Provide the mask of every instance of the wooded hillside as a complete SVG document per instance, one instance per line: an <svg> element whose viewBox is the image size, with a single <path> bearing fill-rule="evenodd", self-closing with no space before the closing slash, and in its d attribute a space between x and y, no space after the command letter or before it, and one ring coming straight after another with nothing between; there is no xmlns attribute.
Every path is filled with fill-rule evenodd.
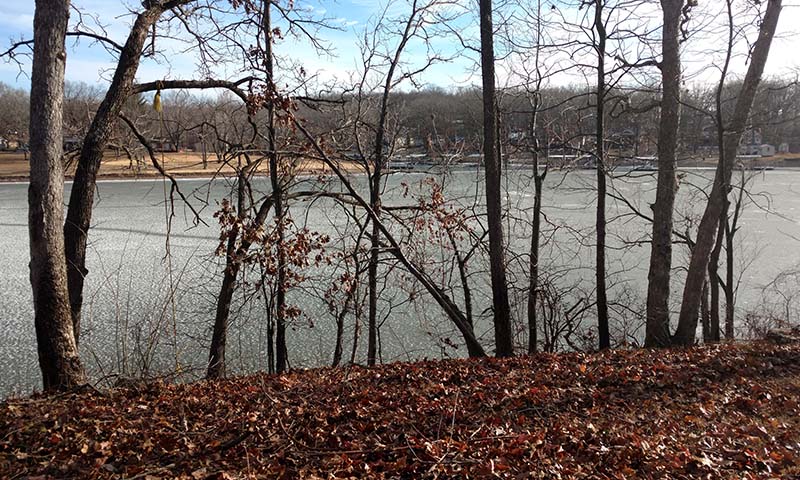
<svg viewBox="0 0 800 480"><path fill-rule="evenodd" d="M293 478L793 478L800 473L800 343L780 346L762 342L659 351L621 350L594 354L541 354L518 358L399 363L369 368L360 367L298 371L279 376L261 375L184 385L161 385L6 401L0 405L0 478L177 478L194 479Z"/></svg>

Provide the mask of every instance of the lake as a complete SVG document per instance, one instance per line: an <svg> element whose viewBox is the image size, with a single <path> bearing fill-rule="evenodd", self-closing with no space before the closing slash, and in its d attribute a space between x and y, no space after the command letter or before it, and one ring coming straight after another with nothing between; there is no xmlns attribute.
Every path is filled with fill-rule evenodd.
<svg viewBox="0 0 800 480"><path fill-rule="evenodd" d="M194 225L191 214L176 200L176 212L167 236L167 184L161 180L101 181L90 237L81 354L94 381L113 379L116 374L180 372L178 379L197 378L204 370L221 270L220 259L213 255L220 233L213 215L223 197L230 198L231 186L224 181L180 180L181 190L189 194L206 224ZM761 288L784 270L797 264L800 244L800 171L749 172L748 197L737 238L737 273L742 272L736 313L752 308L760 301ZM27 184L0 184L0 260L5 270L0 285L0 327L6 334L0 345L0 397L29 393L40 386L28 273ZM545 182L542 269L553 284L566 290L570 304L592 295L594 171L552 171ZM433 302L399 270L384 271L388 282L381 298L381 351L383 361L462 355L464 350L448 346L459 338ZM615 295L635 309L643 305L646 288L650 226L621 201L609 199L609 272ZM290 362L294 368L329 364L333 349L334 320L322 298L333 273L333 266L316 269L308 269L306 283L288 293L289 302L302 308L304 315L293 324L287 334ZM508 269L516 319L523 321L530 218L533 197L529 171L512 168L506 177L507 230L511 252ZM406 172L391 175L384 204L414 205L414 194L430 191L429 176L443 184L445 196L456 205L466 206L483 197L478 170L465 170L441 174ZM266 368L264 301L238 302L229 337L228 367L234 372L248 372ZM291 211L296 224L332 235L331 250L339 249L347 217L332 199L294 204ZM712 171L686 170L678 195L677 222L698 217L705 200L699 189L708 186ZM612 181L614 191L649 216L656 180L652 173L634 172ZM478 252L471 274L478 334L489 351L492 344L487 278L482 268L483 254ZM453 253L424 238L414 251L428 252L444 263ZM640 320L623 319L625 309L619 309L619 329L632 338L641 334ZM345 336L345 358L349 356L355 326L348 320ZM688 256L685 245L675 246L675 266L685 264ZM364 360L366 332L363 328L355 360ZM430 267L440 281L450 282L447 272ZM675 297L680 293L680 269L676 268ZM268 181L258 179L255 186L268 192ZM341 189L337 181L328 181L326 189ZM353 181L363 190L363 177ZM474 228L482 219L471 218Z"/></svg>

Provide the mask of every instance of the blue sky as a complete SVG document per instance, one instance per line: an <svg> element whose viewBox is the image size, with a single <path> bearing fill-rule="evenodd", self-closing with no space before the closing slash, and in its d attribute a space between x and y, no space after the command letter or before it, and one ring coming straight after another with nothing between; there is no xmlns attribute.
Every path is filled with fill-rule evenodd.
<svg viewBox="0 0 800 480"><path fill-rule="evenodd" d="M306 42L287 39L277 47L276 53L291 56L292 60L303 65L309 73L316 73L323 79L345 78L359 66L359 52L356 44L370 20L382 11L381 2L369 0L306 0L295 2L296 7L313 11L316 16L327 18L336 29L323 31L323 37L335 51L334 55L321 55ZM77 40L68 38L67 80L85 82L90 84L107 82L111 75L115 60L102 47L86 39ZM138 7L137 3L118 0L73 0L73 4L84 12L93 14L106 29L110 37L119 43L124 43L127 31L134 18L130 13L129 6ZM14 2L3 1L0 7L0 49L4 50L15 40L31 38L34 4L33 0L23 0ZM143 61L137 78L142 81L166 78L194 78L198 76L196 59L191 56L176 53L169 55L169 62ZM29 88L29 60L21 59L23 63L22 74L18 65L0 59L0 81L21 88ZM438 66L432 68L430 78L436 79L433 83L444 86L466 79L466 65L471 62L460 61L458 65ZM217 74L233 78L239 73L226 67ZM414 58L415 53L419 53L418 46L411 44L408 49L408 58ZM389 9L389 15L402 12L402 4ZM70 23L75 23L77 16L73 12Z"/></svg>
<svg viewBox="0 0 800 480"><path fill-rule="evenodd" d="M320 55L305 42L287 40L277 46L277 52L287 55L323 80L346 80L360 67L358 41L369 22L385 7L385 2L376 0L296 0L296 7L313 11L315 15L328 17L338 29L324 32L323 36L335 49L335 56ZM103 48L86 40L75 41L70 38L68 45L67 79L92 84L101 84L108 81L115 60ZM774 45L767 71L773 74L794 74L799 70L800 58L795 53L800 44L800 38L794 34L800 23L800 8L794 6L796 1L785 0L789 5L785 8L781 22L779 36ZM119 43L123 43L133 18L129 8L140 8L137 0L73 0L73 4L85 12L94 14L107 29L109 36ZM31 37L34 2L30 0L4 0L0 6L0 49L4 50L11 41ZM433 66L421 79L423 84L432 84L447 88L479 83L474 56L460 58ZM171 78L198 78L197 59L176 50L168 54L169 62L144 61L137 78L143 81ZM17 65L0 60L0 81L22 88L28 88L29 80L25 74L21 74ZM698 46L695 52L688 52L684 57L690 71L703 69L710 61ZM498 67L499 84L510 83L519 66L513 59L509 59ZM474 16L464 17L455 24L460 32L468 37L477 35L477 21ZM455 39L437 39L434 44L439 52L448 55L459 49ZM411 44L406 55L411 69L421 58L424 51L420 44ZM214 73L219 76L235 77L239 74L234 66L224 66ZM407 5L401 0L390 7L389 16L402 13ZM580 82L580 76L553 79L555 83ZM477 6L477 0L458 0L462 6ZM29 71L29 65L24 60L23 71ZM700 3L706 5L718 3L710 0ZM76 21L78 15L72 14L72 22ZM561 0L547 0L557 4ZM529 32L520 32L522 37Z"/></svg>

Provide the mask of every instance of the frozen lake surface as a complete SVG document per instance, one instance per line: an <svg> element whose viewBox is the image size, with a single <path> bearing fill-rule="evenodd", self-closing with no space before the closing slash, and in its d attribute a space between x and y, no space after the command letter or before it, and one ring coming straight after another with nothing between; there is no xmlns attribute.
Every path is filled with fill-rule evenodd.
<svg viewBox="0 0 800 480"><path fill-rule="evenodd" d="M90 237L81 354L95 380L123 372L131 374L145 370L153 374L179 369L188 379L203 373L222 267L213 253L220 235L213 215L221 198L230 196L230 186L223 181L181 180L181 187L199 205L207 203L201 214L208 225L195 226L178 202L169 237L167 231L164 181L156 180L101 182ZM0 396L29 393L41 384L36 354L28 269L27 184L0 184L0 257L4 269L0 286L0 326L6 337L0 344ZM745 264L737 307L740 313L758 302L761 287L800 260L800 171L775 171L756 173L748 188L760 206L749 203L742 216L737 269ZM572 278L585 277L585 287L591 287L594 171L564 173L555 171L548 174L543 208L548 220L544 232L550 240L543 250L542 267L553 271L569 267ZM382 356L384 361L459 355L463 350L443 349L437 337L459 338L427 296L408 303L400 286L382 308L389 313L382 329ZM615 288L627 288L643 302L649 249L645 243L651 227L621 202L610 200L609 213L609 268ZM290 301L302 307L305 315L288 332L290 363L295 367L318 366L330 363L335 325L319 295L326 288L323 278L311 278L305 287L289 293ZM231 327L228 357L232 371L247 372L265 368L265 331L262 302L252 302L237 311ZM506 180L511 214L507 222L511 248L522 256L527 253L533 189L527 172L514 169ZM330 199L293 207L292 215L297 223L335 236L341 218ZM627 178L612 181L616 191L648 215L654 196L655 176L635 171ZM692 185L707 186L711 172L688 171L679 192L677 219L697 215L705 200ZM476 169L450 173L444 180L446 197L463 204L483 195ZM485 277L474 278L476 297L477 331L488 348L492 343ZM391 176L385 204L410 203L401 193L407 184L424 191L426 174L404 172ZM510 280L522 288L526 283L523 256L509 267ZM675 263L684 264L687 257L685 245L675 247ZM350 320L345 335L346 352L353 334ZM525 318L520 306L514 315Z"/></svg>

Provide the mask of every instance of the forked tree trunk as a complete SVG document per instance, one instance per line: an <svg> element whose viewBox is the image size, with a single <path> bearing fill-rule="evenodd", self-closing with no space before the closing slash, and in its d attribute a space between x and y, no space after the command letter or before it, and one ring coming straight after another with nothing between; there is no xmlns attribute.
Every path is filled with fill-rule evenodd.
<svg viewBox="0 0 800 480"><path fill-rule="evenodd" d="M34 26L34 47L31 78L30 105L30 182L28 196L29 208L30 278L33 296L34 316L39 362L43 378L44 391L64 390L85 383L85 374L79 358L70 309L67 285L67 271L64 254L63 219L63 192L64 176L62 158L62 119L66 55L65 42L70 6L68 0L37 0L35 5Z"/></svg>
<svg viewBox="0 0 800 480"><path fill-rule="evenodd" d="M741 136L746 126L752 104L763 73L782 7L782 0L768 0L765 14L759 29L759 35L750 57L750 63L737 99L732 119L727 128L722 147L722 154L707 205L698 230L696 245L693 249L684 289L679 322L672 342L678 345L692 345L695 340L697 325L697 316L705 273L711 252L715 242L719 219L725 207L731 178L733 165Z"/></svg>
<svg viewBox="0 0 800 480"><path fill-rule="evenodd" d="M97 174L107 145L120 112L131 91L142 53L149 31L164 11L166 7L160 2L146 2L148 8L136 17L128 38L120 54L116 70L110 86L95 115L84 139L71 192L66 220L64 227L65 250L68 273L69 298L76 342L79 337L85 275L89 274L86 268L86 251L88 232L91 222ZM188 3L186 1L173 0L170 4Z"/></svg>
<svg viewBox="0 0 800 480"><path fill-rule="evenodd" d="M489 232L489 254L493 305L496 354L499 357L513 356L513 345L504 254L504 241L502 221L501 169L500 160L496 154L497 137L496 122L496 106L492 4L492 0L480 0L480 20L483 111L483 146L485 170L487 211L487 220Z"/></svg>
<svg viewBox="0 0 800 480"><path fill-rule="evenodd" d="M658 156L658 173L656 199L653 209L654 216L648 284L645 347L666 347L670 344L669 315L669 306L672 253L672 237L674 204L677 186L676 179L676 155L680 117L681 84L680 31L682 11L684 7L684 0L661 0L663 19L661 74L662 80L662 95L657 152Z"/></svg>
<svg viewBox="0 0 800 480"><path fill-rule="evenodd" d="M395 73L402 55L422 14L415 0L412 4L412 13L406 21L397 47L389 63L383 86L378 121L375 130L375 142L373 156L373 169L370 179L370 208L379 220L381 214L382 204L381 195L384 165L386 156L384 143L386 138L386 125L388 117L389 101L392 90L395 85ZM369 237L370 241L370 253L368 267L368 330L367 365L375 365L378 358L378 324L377 319L378 271L381 236L381 229L377 222L373 222Z"/></svg>
<svg viewBox="0 0 800 480"><path fill-rule="evenodd" d="M234 249L239 232L234 230L229 238L226 250L226 264L217 304L211 344L209 351L209 360L206 378L211 379L224 377L226 372L226 364L225 357L227 334L230 312L237 279L240 268L239 259L247 253L252 243L250 237L244 235L238 247ZM262 202L250 228L260 229L265 223L273 202L269 199ZM239 191L237 192L239 215L242 215L244 211L245 181L243 173L238 180ZM272 335L269 335L269 348L272 349Z"/></svg>

